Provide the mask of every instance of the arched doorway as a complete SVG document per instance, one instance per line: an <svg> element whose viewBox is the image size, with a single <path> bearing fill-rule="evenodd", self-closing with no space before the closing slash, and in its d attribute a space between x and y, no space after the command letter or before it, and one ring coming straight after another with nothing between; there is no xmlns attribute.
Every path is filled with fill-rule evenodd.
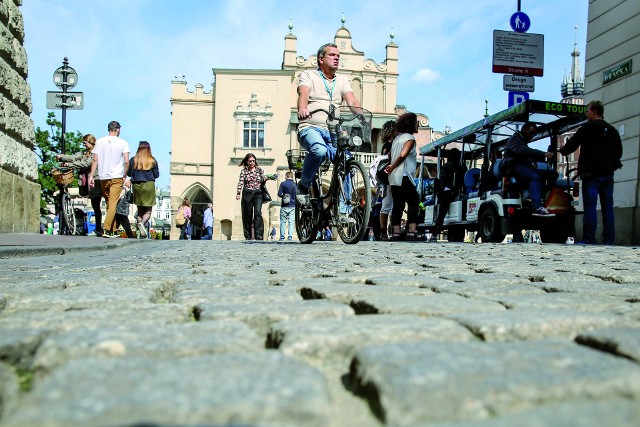
<svg viewBox="0 0 640 427"><path fill-rule="evenodd" d="M191 235L192 240L200 240L201 238L204 212L208 204L212 202L211 194L200 183L194 184L186 190L183 198L188 198L191 203L192 216L191 219Z"/></svg>

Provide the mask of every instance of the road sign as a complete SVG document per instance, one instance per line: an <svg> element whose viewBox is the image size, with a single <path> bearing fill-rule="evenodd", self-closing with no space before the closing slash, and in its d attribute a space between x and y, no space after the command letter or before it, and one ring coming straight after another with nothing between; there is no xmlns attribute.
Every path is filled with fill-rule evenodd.
<svg viewBox="0 0 640 427"><path fill-rule="evenodd" d="M518 75L543 76L544 60L544 35L540 34L520 33L497 30L493 30L493 72Z"/></svg>
<svg viewBox="0 0 640 427"><path fill-rule="evenodd" d="M526 92L514 92L510 91L509 93L508 91L508 106L509 108L513 106L523 102L529 99L529 94Z"/></svg>
<svg viewBox="0 0 640 427"><path fill-rule="evenodd" d="M71 67L60 67L54 72L53 79L54 83L58 88L63 89L65 85L64 78L65 72L67 76L66 83L66 90L70 89L76 86L78 80L78 76L75 70Z"/></svg>
<svg viewBox="0 0 640 427"><path fill-rule="evenodd" d="M84 96L83 92L67 92L66 94L62 92L58 92L48 91L46 101L46 109L62 109L63 106L69 109L78 110L82 110L84 106Z"/></svg>
<svg viewBox="0 0 640 427"><path fill-rule="evenodd" d="M525 33L530 28L531 22L529 17L523 12L518 11L511 16L510 21L511 28L516 32L521 33Z"/></svg>
<svg viewBox="0 0 640 427"><path fill-rule="evenodd" d="M535 92L535 81L533 76L526 76L504 75L503 78L503 89L507 91L526 92Z"/></svg>

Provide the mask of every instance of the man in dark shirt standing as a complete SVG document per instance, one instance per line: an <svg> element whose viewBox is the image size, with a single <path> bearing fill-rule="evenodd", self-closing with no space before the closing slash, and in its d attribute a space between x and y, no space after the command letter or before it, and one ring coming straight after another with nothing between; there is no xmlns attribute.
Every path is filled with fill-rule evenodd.
<svg viewBox="0 0 640 427"><path fill-rule="evenodd" d="M280 185L278 192L278 197L282 198L282 202L280 212L280 241L285 240L285 233L287 222L288 224L288 240L291 241L293 237L293 233L295 221L295 210L296 188L296 184L293 179L293 172L289 171L285 175L285 180Z"/></svg>
<svg viewBox="0 0 640 427"><path fill-rule="evenodd" d="M553 157L554 154L550 152L544 152L540 150L528 147L529 144L537 132L537 127L535 123L531 122L526 122L522 127L520 131L515 133L506 144L502 166L505 176L511 175L520 181L528 184L531 199L532 215L542 217L554 216L554 214L548 212L543 205L542 195L543 185L543 179L551 179L555 180L558 173L554 171L534 169L533 162L540 160L547 160Z"/></svg>
<svg viewBox="0 0 640 427"><path fill-rule="evenodd" d="M587 121L565 145L559 150L562 155L566 156L581 147L578 163L578 173L582 182L582 195L584 207L583 228L583 240L579 243L588 244L596 244L595 235L597 223L597 214L596 210L598 195L600 199L603 223L603 244L610 245L614 243L615 235L613 204L614 171L622 167L620 160L622 156L622 146L620 136L617 130L603 119L604 107L600 101L592 101L587 106L586 115Z"/></svg>

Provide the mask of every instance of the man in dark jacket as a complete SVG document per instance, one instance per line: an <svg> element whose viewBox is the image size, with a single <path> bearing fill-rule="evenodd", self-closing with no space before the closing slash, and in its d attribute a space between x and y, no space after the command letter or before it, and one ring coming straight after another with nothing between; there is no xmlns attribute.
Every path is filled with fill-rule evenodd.
<svg viewBox="0 0 640 427"><path fill-rule="evenodd" d="M292 241L295 219L296 184L293 179L293 172L288 171L285 176L286 179L280 185L278 192L278 197L282 198L280 213L280 241L285 240L285 228L288 221L288 240Z"/></svg>
<svg viewBox="0 0 640 427"><path fill-rule="evenodd" d="M596 209L598 196L600 196L603 224L603 244L613 244L615 239L615 233L613 203L614 171L622 167L620 160L622 156L622 146L620 136L617 130L603 119L604 107L600 101L592 101L587 106L586 114L587 122L576 133L559 151L565 156L576 151L580 146L580 155L578 161L578 173L582 181L582 194L584 207L583 228L583 239L581 243L588 244L596 244L595 235L597 223L597 216Z"/></svg>
<svg viewBox="0 0 640 427"><path fill-rule="evenodd" d="M534 169L533 164L534 161L544 161L553 157L553 153L539 150L527 147L537 132L537 127L535 123L531 122L526 122L522 127L520 131L515 133L507 142L505 149L502 167L505 176L512 176L522 183L528 183L531 200L532 210L532 215L543 217L554 216L554 214L548 212L543 206L543 181L550 178L554 180L557 178L557 172L553 171Z"/></svg>

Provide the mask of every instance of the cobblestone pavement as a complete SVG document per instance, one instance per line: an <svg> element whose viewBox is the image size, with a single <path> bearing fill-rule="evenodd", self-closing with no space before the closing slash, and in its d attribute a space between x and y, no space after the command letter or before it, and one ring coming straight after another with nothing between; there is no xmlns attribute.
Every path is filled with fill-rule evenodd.
<svg viewBox="0 0 640 427"><path fill-rule="evenodd" d="M336 242L317 242L313 244L249 242L119 241L105 247L106 239L84 238L64 249L64 240L56 240L57 250L0 247L0 426L381 426L640 426L640 258L638 248L559 245L365 242L352 246Z"/></svg>

